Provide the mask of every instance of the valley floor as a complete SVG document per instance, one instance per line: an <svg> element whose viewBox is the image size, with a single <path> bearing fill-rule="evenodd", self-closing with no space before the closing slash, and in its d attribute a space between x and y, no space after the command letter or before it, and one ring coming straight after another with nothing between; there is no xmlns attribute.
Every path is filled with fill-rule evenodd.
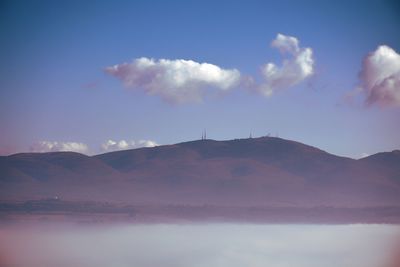
<svg viewBox="0 0 400 267"><path fill-rule="evenodd" d="M5 223L13 222L52 221L59 221L85 223L97 223L118 222L141 223L196 222L215 222L268 223L272 224L281 223L342 224L361 223L394 224L400 224L400 207L374 207L352 208L320 206L316 207L277 207L257 206L245 207L202 205L169 205L141 204L135 205L129 204L54 200L36 200L20 202L0 202L0 222Z"/></svg>

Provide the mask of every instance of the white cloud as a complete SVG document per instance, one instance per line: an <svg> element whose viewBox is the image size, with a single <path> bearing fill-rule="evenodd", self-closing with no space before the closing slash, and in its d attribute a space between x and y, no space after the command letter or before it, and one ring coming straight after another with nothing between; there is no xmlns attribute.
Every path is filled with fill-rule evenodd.
<svg viewBox="0 0 400 267"><path fill-rule="evenodd" d="M385 45L381 45L376 50L372 52L364 59L361 72L360 73L360 77L362 84L362 88L366 96L366 104L376 104L382 106L400 106L400 55L393 49Z"/></svg>
<svg viewBox="0 0 400 267"><path fill-rule="evenodd" d="M153 147L159 145L155 141L149 140L129 141L123 140L117 141L111 140L107 141L101 145L102 151L107 152L121 150L131 149L143 147Z"/></svg>
<svg viewBox="0 0 400 267"><path fill-rule="evenodd" d="M287 53L293 54L298 53L300 49L299 46L299 42L297 38L296 37L288 36L281 34L277 34L277 35L276 39L272 41L271 46L279 49L282 54Z"/></svg>
<svg viewBox="0 0 400 267"><path fill-rule="evenodd" d="M137 143L137 147L152 147L160 145L154 141L148 140L139 140Z"/></svg>
<svg viewBox="0 0 400 267"><path fill-rule="evenodd" d="M116 150L121 150L125 149L130 145L124 140L122 140L118 142L112 140L108 140L108 141L104 143L101 145L103 150L105 151Z"/></svg>
<svg viewBox="0 0 400 267"><path fill-rule="evenodd" d="M289 55L289 57L283 60L282 65L278 66L273 63L268 63L262 67L261 70L265 81L256 87L258 91L267 96L272 95L274 91L281 89L285 89L296 85L312 75L314 72L314 63L313 52L311 48L301 48L299 45L299 40L295 37L278 34L275 40L272 41L271 46L280 50L282 55Z"/></svg>
<svg viewBox="0 0 400 267"><path fill-rule="evenodd" d="M33 152L42 152L40 153L47 152L68 151L76 152L86 154L90 151L87 145L83 143L75 142L67 142L47 141L40 141L31 146L30 151Z"/></svg>
<svg viewBox="0 0 400 267"><path fill-rule="evenodd" d="M163 59L157 60L150 58L143 57L134 60L130 63L124 63L105 68L106 72L120 79L126 88L141 89L151 95L156 95L169 102L174 103L197 102L201 101L205 94L206 88L213 88L222 91L226 91L238 85L240 81L240 72L236 69L223 69L218 66L207 63L200 63L190 60L177 59L175 60Z"/></svg>
<svg viewBox="0 0 400 267"><path fill-rule="evenodd" d="M67 151L76 152L84 154L91 154L93 153L86 144L78 142L69 142L47 141L40 141L33 144L30 148L30 152L37 152L41 153L48 152L52 152ZM160 145L156 142L151 140L141 140L135 141L121 140L119 141L109 140L101 144L101 151L106 152L131 149L143 147L152 147Z"/></svg>

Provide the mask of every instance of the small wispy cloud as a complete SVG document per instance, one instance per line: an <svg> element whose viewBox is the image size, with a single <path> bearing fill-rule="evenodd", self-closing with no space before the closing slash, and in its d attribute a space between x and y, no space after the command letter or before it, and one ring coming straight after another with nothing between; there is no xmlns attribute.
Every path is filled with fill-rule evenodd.
<svg viewBox="0 0 400 267"><path fill-rule="evenodd" d="M156 141L150 140L136 140L138 141L130 140L122 140L116 141L109 139L100 145L100 149L91 150L87 144L79 142L71 142L49 141L39 141L30 146L29 152L34 152L40 153L49 152L64 152L68 151L71 152L75 152L85 154L94 154L100 152L108 152L121 150L132 149L143 147L152 147L160 145ZM11 152L6 154L12 154Z"/></svg>
<svg viewBox="0 0 400 267"><path fill-rule="evenodd" d="M153 147L159 145L157 142L150 140L129 141L125 140L116 141L112 140L109 140L104 143L101 146L103 152L108 152L122 150L138 148L143 147Z"/></svg>
<svg viewBox="0 0 400 267"><path fill-rule="evenodd" d="M400 107L400 55L394 50L388 46L384 45L381 45L374 51L368 54L365 58L362 65L362 69L360 73L361 86L361 90L366 96L365 101L367 105L378 105L383 107L390 106L395 106Z"/></svg>
<svg viewBox="0 0 400 267"><path fill-rule="evenodd" d="M76 152L86 154L90 153L89 152L89 148L86 144L78 142L68 142L48 141L39 141L34 144L30 147L30 151L33 152L41 152L39 153L48 152L52 152L67 151Z"/></svg>
<svg viewBox="0 0 400 267"><path fill-rule="evenodd" d="M159 96L164 100L171 103L201 102L204 97L208 88L213 88L222 91L226 91L236 86L240 83L240 72L236 69L224 69L216 65L207 63L199 63L191 60L177 59L176 60L162 59L157 60L150 58L143 57L134 60L130 63L124 63L105 68L105 72L121 80L125 87L140 90L144 90L147 94Z"/></svg>
<svg viewBox="0 0 400 267"><path fill-rule="evenodd" d="M314 61L312 49L308 47L304 48L300 47L300 41L295 37L279 34L278 34L276 38L272 41L271 46L278 49L282 55L286 57L280 66L270 62L263 66L261 69L264 80L263 82L255 87L256 90L266 96L271 96L275 91L289 88L298 84L314 74Z"/></svg>

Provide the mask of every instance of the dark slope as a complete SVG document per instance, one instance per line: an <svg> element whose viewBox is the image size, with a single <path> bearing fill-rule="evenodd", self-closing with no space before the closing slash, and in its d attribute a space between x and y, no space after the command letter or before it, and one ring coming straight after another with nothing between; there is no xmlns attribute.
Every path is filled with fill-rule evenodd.
<svg viewBox="0 0 400 267"><path fill-rule="evenodd" d="M115 172L111 167L99 160L82 154L71 152L55 152L51 153L22 153L0 158L0 175L1 179L5 179L11 181L16 177L19 181L18 177L22 172L27 179L27 177L39 181L47 181L63 179L71 180L78 179L85 179L96 178L99 174L106 175L111 174Z"/></svg>
<svg viewBox="0 0 400 267"><path fill-rule="evenodd" d="M358 160L365 165L369 167L374 169L380 176L389 178L396 182L400 183L400 150L395 150L391 152L384 152L378 153Z"/></svg>
<svg viewBox="0 0 400 267"><path fill-rule="evenodd" d="M84 155L78 153L68 152L53 152L51 153L22 153L0 158L0 199L8 199L12 200L45 198L59 196L69 198L88 199L92 199L95 194L98 200L105 184L108 184L120 178L118 172L100 160Z"/></svg>

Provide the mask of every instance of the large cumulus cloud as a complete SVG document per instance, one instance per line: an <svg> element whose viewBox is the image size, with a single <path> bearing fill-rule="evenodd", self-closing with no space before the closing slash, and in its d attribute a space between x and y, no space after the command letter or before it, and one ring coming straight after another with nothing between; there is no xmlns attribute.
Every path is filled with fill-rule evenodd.
<svg viewBox="0 0 400 267"><path fill-rule="evenodd" d="M192 60L176 59L172 60L168 59L161 59L157 60L152 58L143 57L135 59L130 63L123 63L105 68L106 73L118 78L126 88L131 88L137 90L144 90L147 94L158 96L167 102L174 103L201 102L208 91L207 89L212 88L219 92L223 91L225 92L235 87L241 86L249 88L258 92L266 96L272 95L274 91L288 88L298 84L314 74L314 60L312 48L306 47L300 47L300 41L295 37L281 34L277 34L276 38L272 41L271 46L278 49L284 58L280 65L270 62L261 67L261 70L263 78L261 82L256 82L252 76L242 75L238 69L225 69L213 64L207 63L199 63Z"/></svg>
<svg viewBox="0 0 400 267"><path fill-rule="evenodd" d="M222 91L226 91L236 86L240 80L240 72L236 69L224 69L216 65L205 63L200 63L190 60L177 59L175 60L163 59L157 60L150 58L143 57L134 60L130 63L125 63L107 67L105 71L121 80L126 88L141 89L151 95L156 95L169 102L175 103L198 102L202 100L206 92L206 88L213 88Z"/></svg>
<svg viewBox="0 0 400 267"><path fill-rule="evenodd" d="M400 55L394 50L388 46L384 45L380 45L377 49L366 56L363 62L360 77L362 84L362 90L366 96L366 103L369 105L375 104L381 106L395 106L400 107Z"/></svg>

